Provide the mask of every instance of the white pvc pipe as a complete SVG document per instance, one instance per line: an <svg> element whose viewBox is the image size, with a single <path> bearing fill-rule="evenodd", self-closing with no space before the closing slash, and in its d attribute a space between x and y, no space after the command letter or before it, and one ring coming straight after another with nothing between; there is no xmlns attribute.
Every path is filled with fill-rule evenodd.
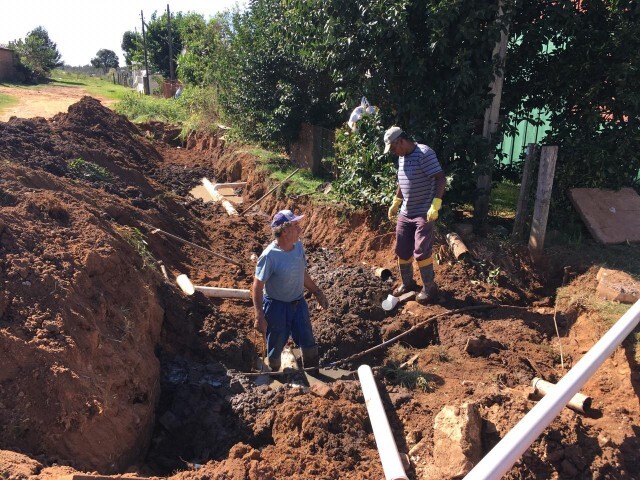
<svg viewBox="0 0 640 480"><path fill-rule="evenodd" d="M206 178L202 178L202 184L214 201L220 202L230 216L236 216L239 214L235 208L231 203L231 202L218 192L214 185ZM219 188L225 184L217 184Z"/></svg>
<svg viewBox="0 0 640 480"><path fill-rule="evenodd" d="M184 293L189 296L194 294L195 289L192 283L186 274L182 274L176 277L176 281L179 286Z"/></svg>
<svg viewBox="0 0 640 480"><path fill-rule="evenodd" d="M199 291L208 297L223 298L233 298L250 299L251 297L250 290L246 289L236 289L216 287L200 286L194 286L195 291Z"/></svg>
<svg viewBox="0 0 640 480"><path fill-rule="evenodd" d="M569 401L629 334L633 331L640 321L640 301L637 301L557 384L538 404L533 407L525 417L508 432L505 436L464 478L464 480L496 480L501 478L512 466L553 420Z"/></svg>
<svg viewBox="0 0 640 480"><path fill-rule="evenodd" d="M367 365L361 365L358 369L358 374L372 427L386 480L408 480L404 468L403 464L392 434L373 375L371 368Z"/></svg>
<svg viewBox="0 0 640 480"><path fill-rule="evenodd" d="M235 182L231 183L219 183L213 184L213 189L217 191L218 189L223 188L237 188L246 186L247 182Z"/></svg>
<svg viewBox="0 0 640 480"><path fill-rule="evenodd" d="M592 398L581 393L576 393L569 401L567 404L568 407L580 413L586 413L591 409ZM537 377L532 380L532 385L534 394L543 397L553 390L556 386L555 384L546 381Z"/></svg>

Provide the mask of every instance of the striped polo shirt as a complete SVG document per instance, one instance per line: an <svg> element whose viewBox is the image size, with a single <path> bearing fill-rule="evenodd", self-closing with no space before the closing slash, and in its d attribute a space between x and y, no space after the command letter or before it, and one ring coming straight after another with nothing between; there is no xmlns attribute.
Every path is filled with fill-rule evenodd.
<svg viewBox="0 0 640 480"><path fill-rule="evenodd" d="M400 212L410 218L421 216L426 216L436 192L436 183L434 175L442 171L441 166L433 149L423 144L417 144L415 149L408 156L399 156L398 181L403 197L403 201Z"/></svg>

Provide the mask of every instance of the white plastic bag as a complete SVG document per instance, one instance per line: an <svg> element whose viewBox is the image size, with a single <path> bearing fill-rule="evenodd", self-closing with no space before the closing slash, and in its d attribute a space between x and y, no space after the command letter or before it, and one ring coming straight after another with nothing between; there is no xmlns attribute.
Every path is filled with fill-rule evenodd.
<svg viewBox="0 0 640 480"><path fill-rule="evenodd" d="M371 106L367 99L363 96L361 100L361 104L353 110L347 123L353 132L357 130L357 122L361 119L364 114L370 114L375 112L376 110L374 106Z"/></svg>

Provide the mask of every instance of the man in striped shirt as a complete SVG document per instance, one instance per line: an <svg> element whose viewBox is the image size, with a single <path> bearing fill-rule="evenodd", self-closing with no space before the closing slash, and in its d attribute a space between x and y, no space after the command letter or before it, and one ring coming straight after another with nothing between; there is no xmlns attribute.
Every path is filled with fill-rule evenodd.
<svg viewBox="0 0 640 480"><path fill-rule="evenodd" d="M414 142L401 128L395 126L388 129L384 136L385 148L384 153L390 153L399 156L398 177L398 186L396 196L388 212L389 219L393 221L397 213L396 240L396 252L402 284L393 293L396 297L417 288L413 276L413 257L415 257L424 286L415 299L421 303L429 303L437 297L432 253L433 241L433 229L441 205L446 183L445 175L434 151L428 146Z"/></svg>

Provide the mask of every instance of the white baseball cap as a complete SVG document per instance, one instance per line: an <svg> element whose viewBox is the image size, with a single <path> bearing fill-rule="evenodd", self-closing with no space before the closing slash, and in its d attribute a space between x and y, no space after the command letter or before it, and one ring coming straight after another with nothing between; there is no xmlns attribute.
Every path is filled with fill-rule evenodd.
<svg viewBox="0 0 640 480"><path fill-rule="evenodd" d="M385 145L384 154L386 154L390 151L391 143L398 139L403 132L402 128L395 126L393 126L387 130L384 135L384 141Z"/></svg>

